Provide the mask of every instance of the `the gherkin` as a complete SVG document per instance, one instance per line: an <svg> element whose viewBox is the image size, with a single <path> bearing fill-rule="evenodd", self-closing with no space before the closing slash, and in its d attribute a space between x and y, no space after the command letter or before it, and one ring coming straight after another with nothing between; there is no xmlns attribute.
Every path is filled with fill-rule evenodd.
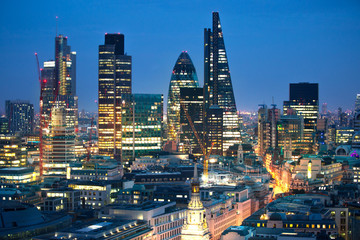
<svg viewBox="0 0 360 240"><path fill-rule="evenodd" d="M178 58L173 69L170 82L168 96L167 112L168 132L168 140L176 140L178 134L180 130L180 88L194 88L199 86L198 80L195 68L189 55L186 51L183 51Z"/></svg>

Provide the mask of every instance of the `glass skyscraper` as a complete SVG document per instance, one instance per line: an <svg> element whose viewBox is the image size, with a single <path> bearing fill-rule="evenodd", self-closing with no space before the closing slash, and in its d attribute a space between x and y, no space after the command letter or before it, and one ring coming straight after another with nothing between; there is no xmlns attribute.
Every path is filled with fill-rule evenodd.
<svg viewBox="0 0 360 240"><path fill-rule="evenodd" d="M131 56L126 55L124 51L124 34L105 34L105 44L99 46L99 59L98 106L98 112L99 116L98 120L99 128L99 136L98 140L99 148L99 154L113 157L119 161L121 157L122 123L121 117L122 119L122 94L131 94L131 88L132 84L131 80L132 64L132 60Z"/></svg>
<svg viewBox="0 0 360 240"><path fill-rule="evenodd" d="M205 109L209 109L212 105L216 105L223 110L223 145L223 153L231 146L240 142L240 134L239 123L230 73L225 47L222 29L218 12L213 12L212 16L213 20L212 29L205 29L204 32L204 105ZM205 114L204 120L207 118L206 113L204 110ZM211 144L208 140L207 145Z"/></svg>
<svg viewBox="0 0 360 240"><path fill-rule="evenodd" d="M305 150L309 152L313 152L312 146L315 141L315 135L317 128L317 121L319 112L318 99L318 91L319 91L317 83L291 83L290 86L290 91L289 101L284 101L284 114L291 115L290 112L295 111L297 115L303 116L304 122L303 142L307 146Z"/></svg>
<svg viewBox="0 0 360 240"><path fill-rule="evenodd" d="M195 68L189 55L186 51L183 51L178 58L173 69L170 82L168 96L167 112L168 132L168 140L176 140L181 129L180 128L180 88L195 88L199 86L198 80Z"/></svg>
<svg viewBox="0 0 360 240"><path fill-rule="evenodd" d="M203 138L203 88L180 88L180 98L183 104L183 105L191 119L195 128L200 139L201 142ZM190 153L198 156L203 155L203 152L200 145L186 116L184 109L180 109L180 122L182 126L182 130L180 136L180 143L182 143L182 148L183 152Z"/></svg>
<svg viewBox="0 0 360 240"><path fill-rule="evenodd" d="M124 162L124 165L128 167L130 162L136 157L152 153L161 151L162 143L162 132L163 110L163 94L135 94L129 95L123 95L122 102L122 158Z"/></svg>

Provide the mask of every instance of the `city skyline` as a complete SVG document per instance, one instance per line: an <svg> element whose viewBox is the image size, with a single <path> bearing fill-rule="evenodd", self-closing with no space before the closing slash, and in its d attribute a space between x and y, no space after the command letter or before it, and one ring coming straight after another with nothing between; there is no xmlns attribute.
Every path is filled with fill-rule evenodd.
<svg viewBox="0 0 360 240"><path fill-rule="evenodd" d="M2 20L8 22L1 27L2 73L2 81L8 83L2 88L0 102L0 112L4 112L4 100L22 99L31 101L38 112L39 87L34 52L39 52L40 62L53 59L54 53L53 39L56 34L56 24L55 17L59 16L57 32L69 37L72 48L77 51L78 72L77 77L77 90L79 98L79 110L96 111L97 87L97 46L102 44L104 33L120 32L126 35L127 53L133 56L133 92L160 94L167 96L168 82L173 65L173 61L180 51L185 50L189 52L198 71L200 86L203 86L203 29L208 27L212 11L219 11L221 15L232 78L235 97L238 110L256 110L260 103L270 104L273 96L279 108L288 97L288 83L305 82L319 83L319 104L327 102L330 110L334 110L341 106L345 109L353 109L357 91L356 85L357 77L360 73L358 66L360 62L360 46L355 43L360 41L359 24L360 17L356 13L360 8L360 4L355 2L339 3L332 1L323 1L309 4L298 2L287 5L280 1L270 4L245 2L221 4L211 2L200 8L205 3L200 1L188 6L178 3L165 3L159 1L150 3L134 2L121 5L109 0L109 7L97 12L96 3L90 3L84 7L84 12L77 12L78 3L66 2L62 4L44 2L35 8L24 3L15 11L11 11L15 6L5 2ZM124 9L124 14L116 15L111 9ZM154 23L163 26L154 29ZM196 13L196 18L187 17ZM133 17L140 12L142 17ZM17 94L10 90L16 88ZM153 57L150 62L148 56Z"/></svg>

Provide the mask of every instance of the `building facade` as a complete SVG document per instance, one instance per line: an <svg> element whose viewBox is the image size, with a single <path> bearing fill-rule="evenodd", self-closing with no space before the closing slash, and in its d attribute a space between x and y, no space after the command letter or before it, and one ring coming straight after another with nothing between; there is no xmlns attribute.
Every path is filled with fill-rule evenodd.
<svg viewBox="0 0 360 240"><path fill-rule="evenodd" d="M289 101L284 101L284 114L290 115L290 112L295 111L297 115L303 116L304 122L304 142L307 146L307 151L312 153L312 146L315 142L315 136L317 128L317 121L319 113L318 99L319 93L319 88L318 83L290 83L290 92Z"/></svg>
<svg viewBox="0 0 360 240"><path fill-rule="evenodd" d="M126 166L130 167L132 161L137 157L154 152L160 152L162 145L162 132L163 110L163 94L133 94L123 96L123 103L122 110L123 108L122 125L122 158Z"/></svg>
<svg viewBox="0 0 360 240"><path fill-rule="evenodd" d="M124 49L124 34L105 34L105 44L99 46L99 67L98 98L98 111L99 115L98 120L98 134L99 154L102 155L110 156L119 161L121 160L122 116L122 94L131 94L131 88L132 84L131 80L132 66L132 60L131 56L126 55Z"/></svg>
<svg viewBox="0 0 360 240"><path fill-rule="evenodd" d="M229 67L225 47L222 29L218 12L212 12L212 29L205 29L204 32L204 102L205 112L204 119L207 119L207 110L213 105L219 106L223 111L223 147L222 151L225 152L231 146L240 142L240 133L239 122L233 90ZM205 144L210 145L209 139Z"/></svg>
<svg viewBox="0 0 360 240"><path fill-rule="evenodd" d="M203 88L180 88L180 98L183 104L184 108L180 110L180 122L182 129L180 136L180 143L182 143L182 148L183 152L184 152L196 155L202 155L203 153L201 145L203 145ZM192 122L193 126L198 134L199 140L197 139L187 116L188 115ZM198 143L200 139L201 143ZM186 109L187 115L185 112Z"/></svg>
<svg viewBox="0 0 360 240"><path fill-rule="evenodd" d="M181 102L180 93L180 88L195 88L199 86L198 80L195 68L189 55L186 51L183 51L178 58L173 69L170 82L168 96L167 113L168 135L168 140L173 141L178 139L178 134L181 130L180 123L180 115L181 107L180 100Z"/></svg>
<svg viewBox="0 0 360 240"><path fill-rule="evenodd" d="M5 104L6 115L9 122L9 131L11 134L20 133L21 135L25 135L32 134L34 130L34 106L27 101L17 100L13 101L7 100Z"/></svg>
<svg viewBox="0 0 360 240"><path fill-rule="evenodd" d="M27 159L26 148L22 146L21 138L19 136L5 135L0 135L0 167L23 167L27 165Z"/></svg>
<svg viewBox="0 0 360 240"><path fill-rule="evenodd" d="M66 177L67 169L71 162L75 161L75 135L73 127L67 125L67 119L66 121L67 112L64 106L56 106L52 108L51 118L51 122L49 127L49 131L43 136L44 140L43 144L43 160L44 176L55 176Z"/></svg>

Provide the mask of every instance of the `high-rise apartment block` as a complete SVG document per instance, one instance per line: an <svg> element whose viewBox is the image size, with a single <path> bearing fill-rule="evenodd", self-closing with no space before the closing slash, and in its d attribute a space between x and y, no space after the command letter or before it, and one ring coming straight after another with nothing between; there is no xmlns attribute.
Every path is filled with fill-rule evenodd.
<svg viewBox="0 0 360 240"><path fill-rule="evenodd" d="M19 133L23 135L32 134L34 129L34 106L27 101L16 100L14 101L7 100L5 103L6 113L9 123L9 130L11 134Z"/></svg>
<svg viewBox="0 0 360 240"><path fill-rule="evenodd" d="M312 146L315 142L315 136L317 128L317 121L319 113L318 98L319 94L319 90L318 83L291 83L290 86L290 92L289 101L284 101L284 114L287 115L292 111L295 111L297 115L303 116L304 122L304 143L307 145L306 150L311 153L312 149Z"/></svg>
<svg viewBox="0 0 360 240"><path fill-rule="evenodd" d="M183 150L184 152L196 155L202 155L203 153L201 146L203 143L203 92L203 88L180 88L180 98L187 113L185 113L184 109L181 109L180 114L180 122L182 129L180 136L180 142L183 143ZM187 114L191 119L194 128L198 134L199 140L196 137L187 117Z"/></svg>
<svg viewBox="0 0 360 240"><path fill-rule="evenodd" d="M223 110L223 136L222 145L223 147L222 152L224 152L231 146L240 142L240 135L239 122L233 90L229 67L225 47L222 29L218 12L213 12L212 16L213 20L212 29L205 29L204 32L204 106L206 110L204 112L204 119L206 120L208 116L207 111L213 104ZM211 143L208 139L205 143L208 147Z"/></svg>
<svg viewBox="0 0 360 240"><path fill-rule="evenodd" d="M111 156L118 160L121 158L122 120L122 94L131 94L132 90L131 74L132 68L132 60L131 56L126 55L124 49L124 34L105 34L105 44L99 46L99 59L98 106L98 110L99 116L98 120L99 134L98 142L99 146L99 154L104 155Z"/></svg>
<svg viewBox="0 0 360 240"><path fill-rule="evenodd" d="M183 51L178 58L173 69L170 82L168 96L167 113L168 135L168 140L172 141L179 140L179 134L178 134L181 130L180 117L181 105L180 92L180 88L195 88L199 86L198 80L195 68L189 55L186 51Z"/></svg>
<svg viewBox="0 0 360 240"><path fill-rule="evenodd" d="M122 143L122 158L125 165L130 166L125 162L130 162L142 155L161 151L162 143L162 132L163 110L163 94L135 94L129 95L127 94L122 97Z"/></svg>

